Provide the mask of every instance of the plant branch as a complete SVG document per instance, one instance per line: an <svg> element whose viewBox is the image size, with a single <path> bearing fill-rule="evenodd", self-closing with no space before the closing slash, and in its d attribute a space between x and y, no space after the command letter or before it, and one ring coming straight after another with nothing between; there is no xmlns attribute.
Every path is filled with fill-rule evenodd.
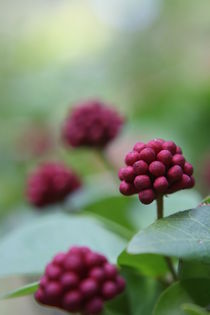
<svg viewBox="0 0 210 315"><path fill-rule="evenodd" d="M157 219L160 219L164 217L164 210L163 201L163 197L161 194L159 197L158 195L157 202ZM177 275L172 262L171 258L167 256L164 256L165 260L170 271L174 281L177 281Z"/></svg>

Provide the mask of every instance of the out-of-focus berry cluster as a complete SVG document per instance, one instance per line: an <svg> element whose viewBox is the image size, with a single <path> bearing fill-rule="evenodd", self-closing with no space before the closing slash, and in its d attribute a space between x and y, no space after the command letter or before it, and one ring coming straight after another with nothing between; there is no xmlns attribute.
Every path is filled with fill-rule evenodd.
<svg viewBox="0 0 210 315"><path fill-rule="evenodd" d="M194 187L193 169L192 165L184 159L181 148L171 141L165 141L161 139L154 139L145 144L146 143L140 142L136 143L132 152L128 153L125 158L126 167L120 169L119 173L119 177L121 181L120 188L120 192L125 195L130 196L128 195L138 194L141 202L145 204L149 204L159 196L173 193L180 190Z"/></svg>
<svg viewBox="0 0 210 315"><path fill-rule="evenodd" d="M98 101L87 101L74 108L67 119L64 125L63 131L63 135L65 142L73 147L85 146L98 147L103 147L116 137L120 130L123 123L123 118L114 110L106 106L102 103Z"/></svg>
<svg viewBox="0 0 210 315"><path fill-rule="evenodd" d="M119 294L122 293L125 288L125 281L119 274L116 266L109 263L103 255L96 253L85 247L72 247L67 253L60 253L55 256L51 263L48 264L46 268L45 273L41 279L39 287L35 294L35 298L39 303L56 307L71 313L92 314L100 314L103 309L104 303L106 301L112 299Z"/></svg>
<svg viewBox="0 0 210 315"><path fill-rule="evenodd" d="M34 172L29 175L27 186L27 198L29 202L37 207L42 207L62 201L71 193L78 189L82 185L77 175L73 171L69 169L64 165L60 163L52 163L48 162L39 166Z"/></svg>

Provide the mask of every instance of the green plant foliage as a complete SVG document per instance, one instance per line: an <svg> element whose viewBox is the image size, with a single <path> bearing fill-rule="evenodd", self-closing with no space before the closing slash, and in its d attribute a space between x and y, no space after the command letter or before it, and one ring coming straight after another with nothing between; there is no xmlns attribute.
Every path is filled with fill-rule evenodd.
<svg viewBox="0 0 210 315"><path fill-rule="evenodd" d="M199 278L206 278L210 279L210 264L200 262L196 261L183 261L179 262L179 277L180 279Z"/></svg>
<svg viewBox="0 0 210 315"><path fill-rule="evenodd" d="M184 304L182 307L182 308L185 312L188 315L207 315L210 313L206 311L202 308L196 305L192 304Z"/></svg>
<svg viewBox="0 0 210 315"><path fill-rule="evenodd" d="M138 233L130 242L127 249L128 253L133 254L150 253L176 257L181 258L184 260L196 260L206 262L210 262L210 218L209 214L210 208L209 206L203 206L195 209L183 211L157 221L153 224Z"/></svg>
<svg viewBox="0 0 210 315"><path fill-rule="evenodd" d="M209 303L210 287L210 279L187 279L189 280L184 280L176 283L171 286L162 293L153 311L153 315L186 315L186 313L182 307L182 305L188 303L192 303L197 304L205 308Z"/></svg>
<svg viewBox="0 0 210 315"><path fill-rule="evenodd" d="M0 243L0 277L19 274L40 274L49 260L58 252L67 250L70 247L74 245L85 245L89 246L94 250L104 253L112 262L116 262L117 257L126 245L125 240L121 237L108 230L96 219L88 217L62 214L55 213L42 216L33 220L33 221L26 226L24 225L5 237Z"/></svg>
<svg viewBox="0 0 210 315"><path fill-rule="evenodd" d="M123 267L124 266L130 267L135 269L139 271L141 275L156 277L163 276L167 273L168 269L168 268L165 261L163 257L158 255L149 254L131 255L123 251L119 257L118 258L118 264Z"/></svg>
<svg viewBox="0 0 210 315"><path fill-rule="evenodd" d="M37 290L39 283L40 282L35 282L30 284L29 284L17 289L10 292L6 294L1 297L0 297L1 299L5 299L16 298L26 296L32 294Z"/></svg>

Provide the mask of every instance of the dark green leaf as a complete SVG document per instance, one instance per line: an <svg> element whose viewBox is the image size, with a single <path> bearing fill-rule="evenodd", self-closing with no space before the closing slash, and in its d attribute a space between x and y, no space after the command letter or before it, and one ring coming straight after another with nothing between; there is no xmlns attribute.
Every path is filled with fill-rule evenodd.
<svg viewBox="0 0 210 315"><path fill-rule="evenodd" d="M189 280L184 280L176 283L171 286L162 293L153 311L153 315L186 315L185 311L183 310L182 305L188 303L192 303L197 304L205 308L209 303L210 299L209 300L210 292L210 279L187 279Z"/></svg>
<svg viewBox="0 0 210 315"><path fill-rule="evenodd" d="M35 282L30 284L29 284L17 289L10 292L6 294L1 297L0 298L2 299L6 299L22 297L28 295L33 294L37 290L39 283L40 282Z"/></svg>
<svg viewBox="0 0 210 315"><path fill-rule="evenodd" d="M155 277L162 276L166 274L168 270L165 260L162 256L157 255L149 254L131 255L123 251L119 257L118 258L118 264L121 266L125 266L134 268L139 271L142 275Z"/></svg>
<svg viewBox="0 0 210 315"><path fill-rule="evenodd" d="M180 212L155 222L147 228L139 232L129 243L127 251L132 254L151 253L177 257L186 260L197 260L205 262L210 262L210 206L203 206L195 209Z"/></svg>
<svg viewBox="0 0 210 315"><path fill-rule="evenodd" d="M182 261L180 262L179 263L179 278L181 279L200 278L209 278L210 280L210 264L206 264L201 262L195 261Z"/></svg>

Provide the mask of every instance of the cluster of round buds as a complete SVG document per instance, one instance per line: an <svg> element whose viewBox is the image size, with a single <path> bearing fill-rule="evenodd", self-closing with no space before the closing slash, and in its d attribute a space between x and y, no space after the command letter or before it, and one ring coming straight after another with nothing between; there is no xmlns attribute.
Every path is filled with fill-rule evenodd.
<svg viewBox="0 0 210 315"><path fill-rule="evenodd" d="M194 186L193 169L192 165L185 160L181 148L171 141L165 141L161 139L154 139L145 144L146 143L139 142L134 146L133 151L127 154L125 158L125 162L127 166L119 171L119 177L121 181L120 190L121 193L128 196L137 193L141 202L145 204L149 204L160 195L170 194L183 189L191 188Z"/></svg>
<svg viewBox="0 0 210 315"><path fill-rule="evenodd" d="M86 247L72 247L67 253L60 253L55 256L51 263L48 264L46 268L45 273L41 278L39 288L35 294L35 298L39 303L59 308L65 311L73 313L79 313L87 315L100 314L103 309L104 302L113 298L124 291L125 287L125 281L119 274L115 265L110 264L104 256L98 253L92 251Z"/></svg>
<svg viewBox="0 0 210 315"><path fill-rule="evenodd" d="M122 126L123 122L123 118L114 110L106 106L99 101L87 101L87 102L80 104L72 110L64 125L63 132L63 136L66 143L74 147L84 146L99 147L103 147L116 137L120 130Z"/></svg>
<svg viewBox="0 0 210 315"><path fill-rule="evenodd" d="M64 165L60 163L49 163L41 164L35 171L29 175L26 192L27 198L29 202L37 207L42 207L59 202L63 201L68 195L78 189L82 185L78 177L73 171L69 169Z"/></svg>

